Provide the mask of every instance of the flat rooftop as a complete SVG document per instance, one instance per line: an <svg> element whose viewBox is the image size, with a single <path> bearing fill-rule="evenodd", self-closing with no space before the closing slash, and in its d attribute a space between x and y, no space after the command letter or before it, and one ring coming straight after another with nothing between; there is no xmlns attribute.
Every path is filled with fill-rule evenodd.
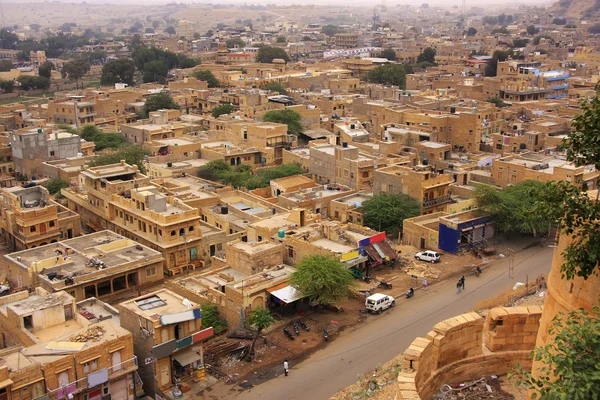
<svg viewBox="0 0 600 400"><path fill-rule="evenodd" d="M188 306L183 303L184 298L174 293L167 289L161 289L161 290L147 294L131 300L120 303L119 306L128 309L141 316L153 321L158 321L161 315L172 314L184 311L191 310ZM195 307L194 303L192 302L193 306Z"/></svg>
<svg viewBox="0 0 600 400"><path fill-rule="evenodd" d="M353 205L357 207L361 207L363 202L368 200L372 198L373 194L372 193L368 194L361 194L359 193L336 199L335 202L342 203L348 205Z"/></svg>
<svg viewBox="0 0 600 400"><path fill-rule="evenodd" d="M355 249L354 248L325 238L324 238L310 242L314 245L333 252L341 254L347 253Z"/></svg>

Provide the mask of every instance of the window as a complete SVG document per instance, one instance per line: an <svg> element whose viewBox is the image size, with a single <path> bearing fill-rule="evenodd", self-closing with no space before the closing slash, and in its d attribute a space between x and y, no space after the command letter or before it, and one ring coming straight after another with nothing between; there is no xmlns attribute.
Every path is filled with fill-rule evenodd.
<svg viewBox="0 0 600 400"><path fill-rule="evenodd" d="M49 225L50 227L54 227L55 226L55 222L53 221L49 221Z"/></svg>
<svg viewBox="0 0 600 400"><path fill-rule="evenodd" d="M258 236L257 239L258 242L261 242L262 240L262 236Z"/></svg>
<svg viewBox="0 0 600 400"><path fill-rule="evenodd" d="M116 371L121 370L122 365L120 364L122 363L121 358L121 351L114 351L111 356L112 368L112 372Z"/></svg>
<svg viewBox="0 0 600 400"><path fill-rule="evenodd" d="M190 226L188 230L189 232L193 232L194 230L194 226Z"/></svg>
<svg viewBox="0 0 600 400"><path fill-rule="evenodd" d="M146 268L146 277L156 276L156 267Z"/></svg>
<svg viewBox="0 0 600 400"><path fill-rule="evenodd" d="M176 236L176 231L174 230L171 231L171 236Z"/></svg>
<svg viewBox="0 0 600 400"><path fill-rule="evenodd" d="M54 151L50 151L50 156L52 156L50 157L55 156L55 152Z"/></svg>
<svg viewBox="0 0 600 400"><path fill-rule="evenodd" d="M35 226L31 226L30 228L30 232L36 232L36 227Z"/></svg>
<svg viewBox="0 0 600 400"><path fill-rule="evenodd" d="M98 362L97 359L93 359L95 360L86 361L88 362L83 363L83 372L86 373L92 372L96 370L98 366Z"/></svg>
<svg viewBox="0 0 600 400"><path fill-rule="evenodd" d="M502 150L502 144L496 144L496 149L498 150Z"/></svg>

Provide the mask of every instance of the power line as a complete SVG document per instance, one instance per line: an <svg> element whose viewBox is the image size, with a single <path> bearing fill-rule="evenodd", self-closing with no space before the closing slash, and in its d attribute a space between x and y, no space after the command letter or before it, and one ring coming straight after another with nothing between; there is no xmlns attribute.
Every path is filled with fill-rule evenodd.
<svg viewBox="0 0 600 400"><path fill-rule="evenodd" d="M408 328L411 325L406 325L395 330L385 335L371 341L366 344L360 345L326 357L318 360L306 362L302 363L302 366L316 363L336 357L372 344ZM442 307L438 309L434 312L427 314L411 323L414 324L420 322L438 312L447 308L460 301L461 297L457 298L459 299L450 302ZM505 270L497 276L493 278L489 281L472 291L475 292L483 288L501 277L507 273L508 271ZM545 249L540 249L531 255L520 262L513 265L517 266L522 264L526 261L535 256L539 253Z"/></svg>

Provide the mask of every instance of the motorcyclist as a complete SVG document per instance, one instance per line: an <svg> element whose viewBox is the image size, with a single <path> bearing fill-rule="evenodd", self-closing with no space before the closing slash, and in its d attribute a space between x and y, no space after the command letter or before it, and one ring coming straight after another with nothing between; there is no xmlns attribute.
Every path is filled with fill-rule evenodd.
<svg viewBox="0 0 600 400"><path fill-rule="evenodd" d="M479 267L481 266L477 266L476 269L476 275L479 276L482 272L481 268Z"/></svg>

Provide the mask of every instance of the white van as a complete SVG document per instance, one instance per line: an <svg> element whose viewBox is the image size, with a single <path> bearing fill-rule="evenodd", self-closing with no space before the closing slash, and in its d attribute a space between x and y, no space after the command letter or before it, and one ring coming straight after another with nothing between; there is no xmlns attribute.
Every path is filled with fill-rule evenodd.
<svg viewBox="0 0 600 400"><path fill-rule="evenodd" d="M367 311L374 312L378 314L390 307L395 307L395 299L391 296L383 294L377 293L370 296L366 299L365 306Z"/></svg>

